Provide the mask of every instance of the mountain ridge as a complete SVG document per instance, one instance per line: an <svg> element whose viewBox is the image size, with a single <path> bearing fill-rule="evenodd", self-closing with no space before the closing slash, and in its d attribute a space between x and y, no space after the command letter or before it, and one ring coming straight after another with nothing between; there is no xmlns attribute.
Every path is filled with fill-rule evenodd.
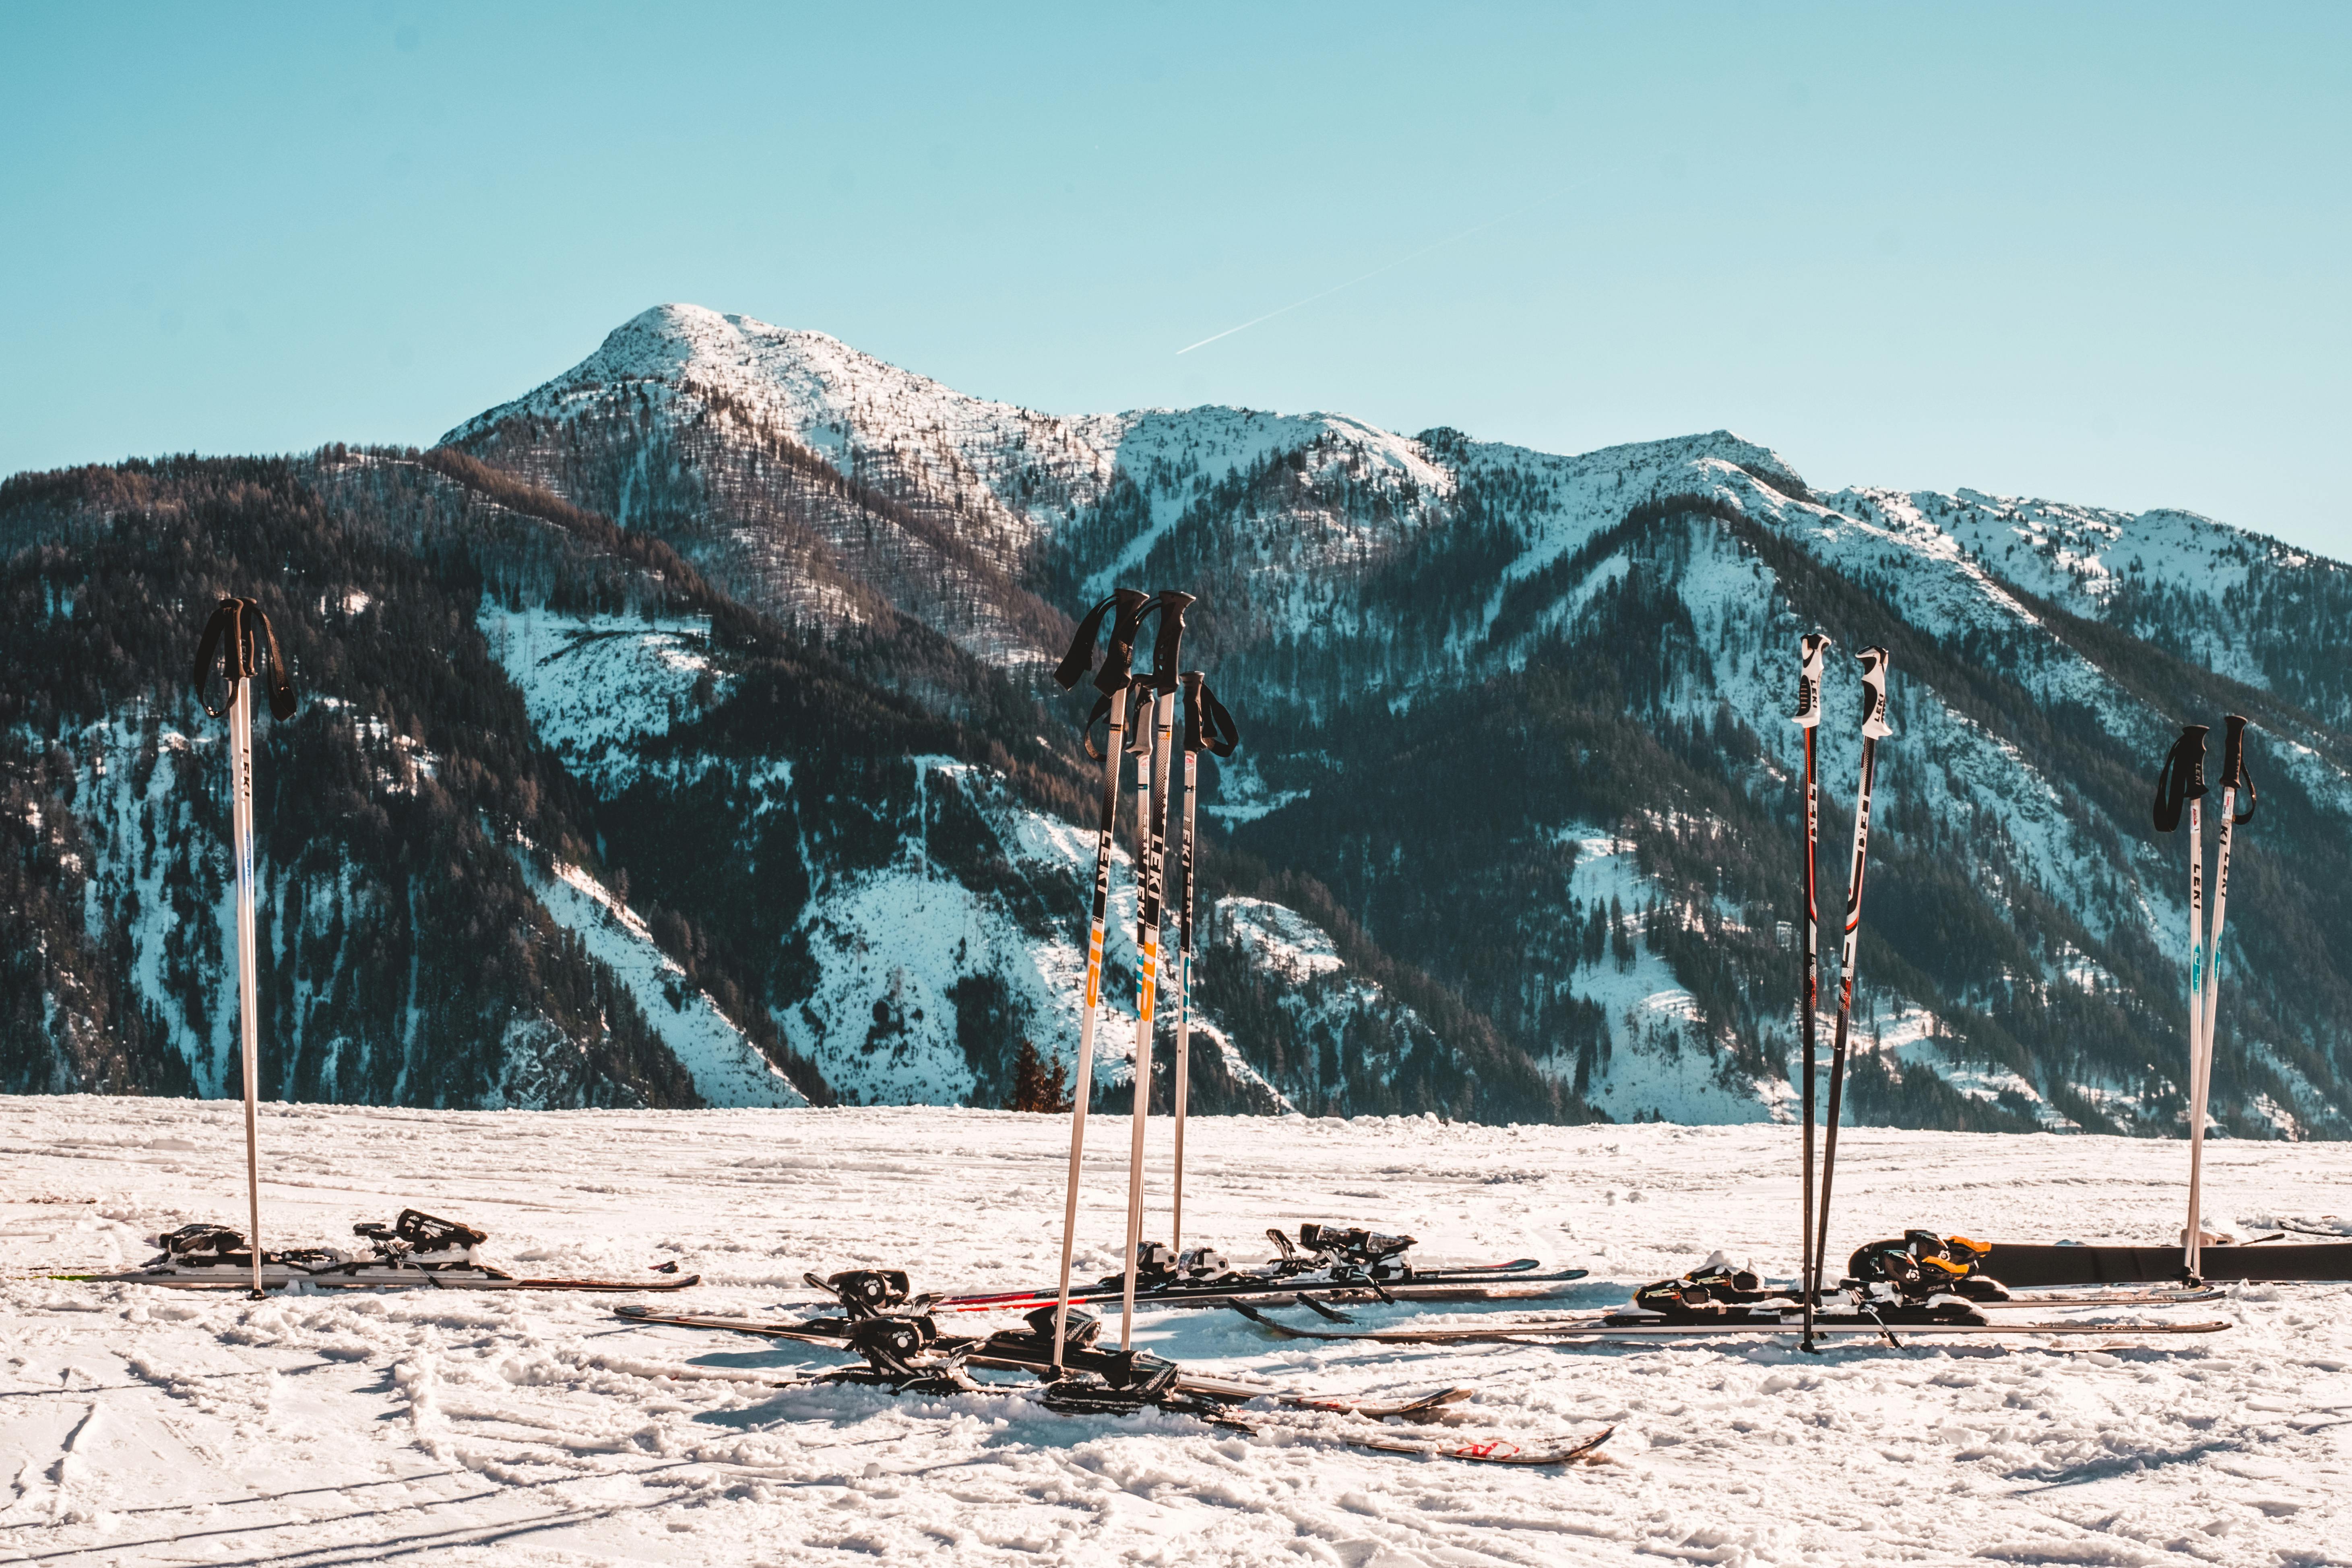
<svg viewBox="0 0 2352 1568"><path fill-rule="evenodd" d="M849 1098L988 1098L1021 1038L1068 1058L1091 789L1070 739L1083 707L1044 679L1076 611L1115 580L1185 583L1203 596L1189 651L1244 720L1243 754L1205 773L1195 1084L1212 1108L1518 1118L1790 1116L1794 731L1781 721L1799 629L1895 647L1897 737L1882 751L1881 820L1863 938L1856 1112L1908 1125L2179 1131L2179 847L2147 831L2144 777L2179 715L2235 704L2256 718L2266 816L2240 839L2215 1125L2248 1136L2352 1132L2352 972L2332 955L2352 929L2350 574L2340 564L2189 513L1862 486L1819 494L1773 449L1725 430L1558 455L1433 429L1405 437L1341 416L1208 407L1063 417L970 396L825 336L681 305L634 316L578 365L456 426L432 452L323 455L295 468L339 524L405 539L529 716L530 742L593 801L593 840L523 878L542 908L654 943L589 952L688 1051L682 984L702 987L713 1020ZM548 519L582 518L552 554L481 509L420 490L405 464ZM1824 726L1824 901L1833 901L1853 736ZM44 526L0 490L0 537L50 605L76 562L26 563ZM800 717L772 671L826 669L841 714ZM1842 654L1828 679L1832 715L1859 702ZM1124 1093L1132 1066L1113 1047L1094 1091ZM1132 978L1115 917L1110 995Z"/></svg>

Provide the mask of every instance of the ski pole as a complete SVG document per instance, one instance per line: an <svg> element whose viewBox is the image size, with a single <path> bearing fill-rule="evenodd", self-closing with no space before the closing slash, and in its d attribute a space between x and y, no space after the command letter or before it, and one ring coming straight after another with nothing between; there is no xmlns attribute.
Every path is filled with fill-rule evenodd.
<svg viewBox="0 0 2352 1568"><path fill-rule="evenodd" d="M250 1297L257 1300L264 1296L264 1256L259 1222L257 1161L257 1004L250 684L260 676L261 651L267 647L272 713L278 721L290 718L296 706L291 682L266 614L256 600L225 595L203 629L193 673L198 700L210 716L230 718L231 819L232 855L236 874L236 924L241 1062L249 1208ZM204 691L215 665L223 671L226 692L225 709L213 709Z"/></svg>
<svg viewBox="0 0 2352 1568"><path fill-rule="evenodd" d="M2220 807L2217 816L2217 843L2209 935L2205 946L2204 1012L2201 1031L2202 1054L2192 1115L2196 1124L2202 1127L2210 1101L2210 1083L2217 1047L2218 980L2219 954L2224 926L2233 828L2250 822L2258 804L2258 794L2244 762L2244 733L2248 721L2241 715L2226 715ZM2247 796L2244 815L2235 815L2237 793L2242 787Z"/></svg>
<svg viewBox="0 0 2352 1568"><path fill-rule="evenodd" d="M1813 1175L1816 1135L1815 1114L1819 984L1817 869L1818 832L1817 732L1821 718L1821 689L1824 655L1831 639L1819 633L1808 633L1801 638L1798 709L1791 721L1801 728L1804 752L1804 833L1802 973L1801 990L1802 1058L1802 1132L1801 1234L1800 1283L1803 1325L1801 1349L1818 1353L1813 1330L1815 1299L1811 1285L1817 1273L1812 1265L1813 1226Z"/></svg>
<svg viewBox="0 0 2352 1568"><path fill-rule="evenodd" d="M1194 943L1194 879L1198 754L1204 749L1220 758L1231 755L1239 739L1228 713L1207 687L1202 673L1194 670L1181 677L1184 702L1183 807L1179 831L1178 856L1182 879L1182 900L1179 910L1178 978L1179 1018L1176 1040L1173 1118L1173 1193L1171 1251L1181 1259L1181 1250L1185 1133L1189 1090L1190 969Z"/></svg>
<svg viewBox="0 0 2352 1568"><path fill-rule="evenodd" d="M1859 915L1864 879L1877 741L1893 733L1886 719L1889 654L1884 647L1872 647L1858 654L1864 696L1855 836L1849 876L1841 956L1841 984L1828 1089L1821 1184L1810 1295L1817 1297L1822 1289L1841 1110L1843 1078L1847 1058L1858 943Z"/></svg>
<svg viewBox="0 0 2352 1568"><path fill-rule="evenodd" d="M2188 1224L2183 1237L2183 1270L2190 1279L2198 1277L2200 1265L2202 1123L2198 1089L2203 1035L2204 926L2202 884L2201 799L2209 792L2203 776L2208 725L2185 725L2160 769L2151 823L2159 833L2171 833L2179 826L2185 804L2189 839L2189 1104L2190 1159Z"/></svg>
<svg viewBox="0 0 2352 1568"><path fill-rule="evenodd" d="M1121 1352L1130 1350L1142 1224L1145 1145L1150 1100L1165 845L1165 808L1184 612L1193 596L1173 590L1163 590L1157 597L1160 617L1151 677L1137 681L1139 693L1148 691L1152 704L1152 731L1139 760L1139 883L1137 935L1139 983L1125 1266L1122 1296ZM1144 740L1142 709L1138 705L1136 732L1129 744Z"/></svg>
<svg viewBox="0 0 2352 1568"><path fill-rule="evenodd" d="M1093 1041L1098 997L1123 752L1122 742L1132 646L1148 596L1132 589L1121 589L1095 607L1081 624L1055 679L1066 691L1089 669L1105 613L1115 615L1103 670L1094 683L1104 693L1096 710L1108 720L1108 735L1103 754L1106 774L1098 833L1078 1049L1072 1088L1072 1125L1053 1364L1055 1377L1062 1373L1085 1126L1092 1073ZM1092 754L1092 715L1085 737Z"/></svg>

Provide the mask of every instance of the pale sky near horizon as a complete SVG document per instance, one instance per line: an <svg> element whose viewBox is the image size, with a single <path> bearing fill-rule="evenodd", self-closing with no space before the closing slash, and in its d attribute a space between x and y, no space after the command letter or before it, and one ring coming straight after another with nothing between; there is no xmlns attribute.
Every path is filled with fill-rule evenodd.
<svg viewBox="0 0 2352 1568"><path fill-rule="evenodd" d="M1207 402L1344 412L1407 433L1435 424L1560 452L1726 426L1776 447L1811 482L2015 492L2134 510L2178 505L2352 559L2352 505L2332 473L2351 405L2344 258L2352 251L2352 9L2340 6L1340 6L852 9L709 5L437 6L398 3L336 8L6 7L0 29L0 473L137 454L299 450L331 439L417 443L572 364L636 310L673 300L822 331L965 391L1064 413Z"/></svg>

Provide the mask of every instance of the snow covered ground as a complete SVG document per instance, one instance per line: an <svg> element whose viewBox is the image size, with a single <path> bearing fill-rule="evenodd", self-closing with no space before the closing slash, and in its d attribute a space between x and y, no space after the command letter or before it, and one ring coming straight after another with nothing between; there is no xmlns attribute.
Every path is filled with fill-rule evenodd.
<svg viewBox="0 0 2352 1568"><path fill-rule="evenodd" d="M856 1388L783 1392L730 1381L833 1363L822 1351L616 1321L611 1298L376 1292L247 1301L31 1277L143 1260L152 1234L193 1218L243 1221L237 1107L184 1100L1 1099L0 1562L318 1565L419 1558L455 1563L1192 1563L1376 1565L1601 1563L2312 1563L2346 1562L2341 1500L2352 1480L2352 1291L2343 1286L2250 1287L2170 1315L2231 1320L2226 1334L2150 1348L2057 1351L2030 1342L1843 1346L1815 1361L1780 1345L1405 1348L1274 1342L1230 1313L1171 1313L1144 1320L1144 1342L1202 1365L1323 1390L1397 1392L1475 1383L1462 1435L1554 1436L1615 1425L1604 1463L1557 1471L1500 1469L1346 1450L1315 1429L1251 1438L1178 1417L1059 1418L1008 1395L904 1399ZM633 1271L674 1258L707 1282L672 1300L695 1309L762 1310L805 1298L802 1270L908 1264L928 1286L1013 1285L1051 1278L1066 1130L1057 1119L930 1108L495 1113L269 1105L262 1126L272 1242L331 1241L408 1203L489 1228L488 1257L543 1273ZM1795 1253L1794 1134L1774 1126L1520 1129L1292 1119L1194 1121L1187 1210L1202 1238L1255 1259L1265 1225L1347 1218L1410 1230L1428 1260L1538 1255L1593 1268L1569 1302L1597 1306L1726 1246L1787 1271ZM1837 1249L1921 1222L1990 1237L2160 1240L2178 1232L2183 1146L2077 1137L2000 1138L1853 1129L1843 1132ZM2220 1142L2208 1155L2211 1217L2234 1227L2351 1209L2352 1145ZM1119 1237L1125 1121L1094 1118L1081 1266L1107 1271ZM1463 1308L1365 1309L1379 1322Z"/></svg>

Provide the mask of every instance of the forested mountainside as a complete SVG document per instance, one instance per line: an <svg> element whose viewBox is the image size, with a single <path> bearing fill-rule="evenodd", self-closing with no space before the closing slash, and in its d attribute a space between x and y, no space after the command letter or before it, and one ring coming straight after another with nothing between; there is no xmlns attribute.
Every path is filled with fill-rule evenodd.
<svg viewBox="0 0 2352 1568"><path fill-rule="evenodd" d="M1244 729L1234 763L1205 766L1194 1103L1219 1110L1720 1121L1790 1115L1800 853L1793 658L1802 630L1835 637L1824 731L1823 903L1835 921L1858 757L1855 650L1891 648L1895 737L1883 745L1860 972L1853 1115L1899 1125L2181 1131L2186 845L2148 826L2154 767L2181 721L2247 713L2263 801L2233 863L2213 1116L2239 1136L2344 1136L2352 1102L2352 680L2345 568L2207 520L1978 495L1813 489L1771 450L1722 432L1566 457L1317 416L1215 408L1064 418L967 396L815 334L676 305L633 319L573 371L457 427L431 452L341 447L295 461L185 460L14 479L0 492L17 667L63 672L0 697L13 961L0 983L0 1071L9 1088L229 1089L219 742L185 693L187 643L215 593L256 583L315 702L264 736L269 1088L296 1097L473 1104L1005 1100L1019 1044L1070 1059L1096 774L1074 740L1086 704L1045 679L1076 614L1117 582L1198 592L1186 663L1207 669ZM1097 1096L1130 1092L1133 898L1121 862Z"/></svg>

